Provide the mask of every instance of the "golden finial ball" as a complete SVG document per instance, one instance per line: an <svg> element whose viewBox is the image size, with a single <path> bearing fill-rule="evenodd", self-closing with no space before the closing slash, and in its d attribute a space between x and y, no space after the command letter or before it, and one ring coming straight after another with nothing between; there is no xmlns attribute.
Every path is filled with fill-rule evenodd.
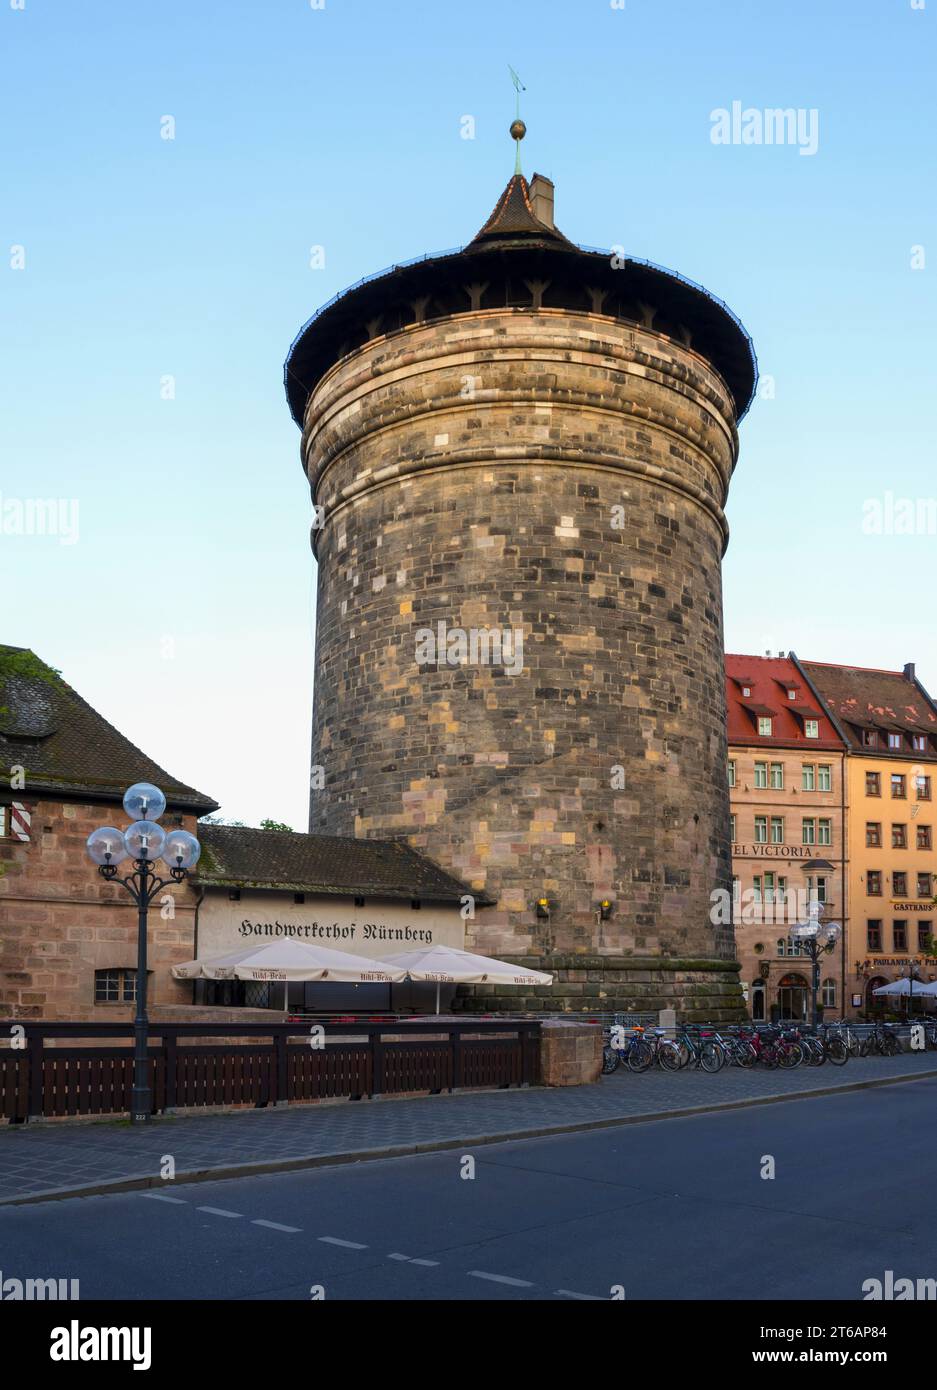
<svg viewBox="0 0 937 1390"><path fill-rule="evenodd" d="M512 138L516 140L522 140L526 133L526 125L521 119L515 119L510 126L510 133Z"/></svg>

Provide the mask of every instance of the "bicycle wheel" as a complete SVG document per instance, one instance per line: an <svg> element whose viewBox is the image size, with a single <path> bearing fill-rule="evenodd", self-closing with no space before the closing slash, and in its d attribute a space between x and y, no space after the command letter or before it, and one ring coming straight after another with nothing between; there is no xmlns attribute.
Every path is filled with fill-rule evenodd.
<svg viewBox="0 0 937 1390"><path fill-rule="evenodd" d="M700 1064L703 1070L709 1073L715 1073L722 1069L726 1061L726 1053L720 1045L712 1042L702 1044L700 1055Z"/></svg>
<svg viewBox="0 0 937 1390"><path fill-rule="evenodd" d="M653 1050L648 1042L641 1039L634 1041L628 1051L626 1058L628 1068L634 1072L645 1072L649 1067L653 1059Z"/></svg>
<svg viewBox="0 0 937 1390"><path fill-rule="evenodd" d="M872 1041L870 1037L866 1036L859 1039L858 1050L858 1055L863 1058L869 1056L872 1050Z"/></svg>
<svg viewBox="0 0 937 1390"><path fill-rule="evenodd" d="M772 1044L767 1044L762 1046L759 1056L759 1062L768 1069L775 1069L778 1065L778 1056L776 1047Z"/></svg>
<svg viewBox="0 0 937 1390"><path fill-rule="evenodd" d="M882 1040L881 1047L883 1056L892 1057L898 1055L901 1050L899 1042L897 1038L891 1035L886 1035Z"/></svg>
<svg viewBox="0 0 937 1390"><path fill-rule="evenodd" d="M826 1060L827 1056L825 1045L818 1040L811 1039L808 1045L802 1041L799 1045L806 1055L806 1060L809 1065L818 1066L822 1066Z"/></svg>
<svg viewBox="0 0 937 1390"><path fill-rule="evenodd" d="M750 1043L740 1042L736 1050L734 1059L736 1064L741 1068L748 1069L754 1066L758 1060L758 1056L756 1050Z"/></svg>
<svg viewBox="0 0 937 1390"><path fill-rule="evenodd" d="M618 1068L620 1061L619 1055L615 1049L606 1045L603 1049L602 1074L610 1074Z"/></svg>
<svg viewBox="0 0 937 1390"><path fill-rule="evenodd" d="M666 1041L661 1044L658 1053L658 1063L665 1070L672 1072L678 1071L684 1067L688 1059L683 1053L677 1043L673 1041Z"/></svg>
<svg viewBox="0 0 937 1390"><path fill-rule="evenodd" d="M804 1053L800 1043L791 1043L790 1045L779 1049L778 1054L778 1063L780 1067L787 1069L792 1069L800 1065L804 1060Z"/></svg>
<svg viewBox="0 0 937 1390"><path fill-rule="evenodd" d="M841 1037L835 1036L828 1041L827 1046L827 1056L832 1064L837 1065L844 1065L847 1061L849 1057L849 1050Z"/></svg>

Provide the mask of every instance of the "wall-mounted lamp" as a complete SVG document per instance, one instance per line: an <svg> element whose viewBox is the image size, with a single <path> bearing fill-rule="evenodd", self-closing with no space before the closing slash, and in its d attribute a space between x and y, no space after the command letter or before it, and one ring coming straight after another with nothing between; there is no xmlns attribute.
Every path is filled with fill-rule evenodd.
<svg viewBox="0 0 937 1390"><path fill-rule="evenodd" d="M550 915L551 904L549 898L544 896L537 899L535 904L536 916L540 919L548 919Z"/></svg>
<svg viewBox="0 0 937 1390"><path fill-rule="evenodd" d="M615 906L611 900L605 898L600 901L597 909L599 920L604 921L610 920Z"/></svg>

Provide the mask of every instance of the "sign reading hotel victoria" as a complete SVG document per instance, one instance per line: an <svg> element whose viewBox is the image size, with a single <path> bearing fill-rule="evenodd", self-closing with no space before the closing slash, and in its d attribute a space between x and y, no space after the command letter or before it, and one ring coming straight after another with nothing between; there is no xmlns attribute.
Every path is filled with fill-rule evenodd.
<svg viewBox="0 0 937 1390"><path fill-rule="evenodd" d="M426 904L416 911L408 903L368 900L365 907L356 908L345 898L308 895L306 903L295 904L292 893L242 891L239 901L230 900L227 891L208 891L199 911L197 958L202 959L231 952L246 944L262 944L279 939L295 939L377 959L393 953L440 944L462 948L464 944L464 924L458 906Z"/></svg>

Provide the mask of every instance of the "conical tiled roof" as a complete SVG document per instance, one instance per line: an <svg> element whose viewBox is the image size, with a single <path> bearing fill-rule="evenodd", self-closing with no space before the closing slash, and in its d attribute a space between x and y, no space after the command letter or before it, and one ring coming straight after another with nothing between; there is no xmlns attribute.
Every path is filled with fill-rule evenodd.
<svg viewBox="0 0 937 1390"><path fill-rule="evenodd" d="M510 179L488 219L466 249L470 250L494 242L522 240L529 242L539 242L575 249L572 243L555 228L544 223L535 216L531 202L528 182L522 174L515 174Z"/></svg>

